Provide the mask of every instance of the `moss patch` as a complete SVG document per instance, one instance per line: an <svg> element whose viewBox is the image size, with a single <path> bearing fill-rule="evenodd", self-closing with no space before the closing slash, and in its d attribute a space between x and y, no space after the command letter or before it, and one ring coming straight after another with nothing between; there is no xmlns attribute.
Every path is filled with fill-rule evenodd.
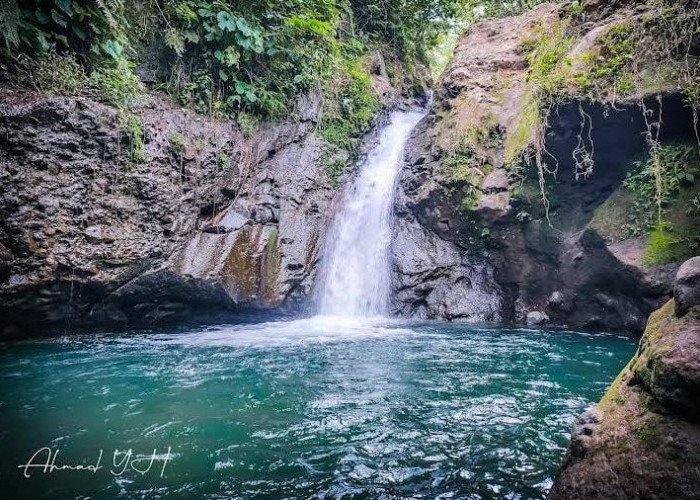
<svg viewBox="0 0 700 500"><path fill-rule="evenodd" d="M633 198L631 193L623 187L614 192L603 204L597 207L588 226L595 231L609 243L614 243L623 241L633 235L629 227L629 216L633 207Z"/></svg>
<svg viewBox="0 0 700 500"><path fill-rule="evenodd" d="M524 152L533 142L533 137L541 122L540 109L539 103L532 92L528 91L523 95L517 121L507 135L505 140L504 163L511 166L517 163L519 159Z"/></svg>
<svg viewBox="0 0 700 500"><path fill-rule="evenodd" d="M268 231L267 240L265 247L265 253L263 257L262 266L261 296L266 303L270 305L276 305L279 301L277 281L280 273L281 257L279 245L278 230L277 226L271 226Z"/></svg>
<svg viewBox="0 0 700 500"><path fill-rule="evenodd" d="M237 295L242 300L249 299L257 294L259 285L258 283L260 266L259 261L256 257L256 251L258 247L260 236L260 232L259 228L253 228L248 225L241 229L229 254L224 263L223 271L225 284L227 289Z"/></svg>
<svg viewBox="0 0 700 500"><path fill-rule="evenodd" d="M661 442L661 437L658 425L655 418L651 418L638 425L633 431L634 436L645 448L656 448Z"/></svg>

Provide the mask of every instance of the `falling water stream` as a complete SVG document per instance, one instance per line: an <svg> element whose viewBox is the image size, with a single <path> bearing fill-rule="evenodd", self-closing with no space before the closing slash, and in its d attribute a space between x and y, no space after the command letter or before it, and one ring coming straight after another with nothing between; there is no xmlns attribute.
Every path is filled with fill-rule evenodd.
<svg viewBox="0 0 700 500"><path fill-rule="evenodd" d="M321 315L361 318L384 316L387 312L390 289L390 267L391 215L396 182L403 158L404 147L413 129L426 113L413 111L393 113L389 124L381 132L378 144L361 166L358 176L345 193L343 206L337 215L335 223L327 239L324 266L321 275L320 311Z"/></svg>
<svg viewBox="0 0 700 500"><path fill-rule="evenodd" d="M229 324L162 331L111 332L0 344L0 498L190 499L379 498L541 499L546 495L564 451L573 418L599 397L634 351L633 341L622 337L558 331L487 328L441 322L420 322L386 318L390 278L391 207L405 143L422 112L395 113L345 194L326 248L317 317L255 324ZM53 462L59 469L38 467ZM37 468L22 468L33 461Z"/></svg>

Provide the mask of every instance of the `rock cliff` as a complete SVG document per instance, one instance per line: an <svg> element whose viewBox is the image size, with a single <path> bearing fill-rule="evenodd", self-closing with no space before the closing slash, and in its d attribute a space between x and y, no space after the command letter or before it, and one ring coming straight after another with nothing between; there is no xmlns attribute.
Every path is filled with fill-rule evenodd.
<svg viewBox="0 0 700 500"><path fill-rule="evenodd" d="M173 107L156 96L138 109L128 123L117 110L83 98L51 97L10 89L3 91L0 115L0 185L0 238L1 260L0 313L3 335L25 335L28 331L147 324L189 317L204 310L236 311L275 308L306 295L313 277L320 238L335 190L321 160L321 141L312 133L319 102L307 101L300 121L269 125L247 138L236 127Z"/></svg>
<svg viewBox="0 0 700 500"><path fill-rule="evenodd" d="M614 218L614 202L638 159L647 153L645 112L648 120L664 115L659 132L660 141L695 141L692 110L680 95L657 88L626 100L603 101L573 93L560 96L545 118L541 138L536 137L540 125L533 97L537 64L531 48L561 42L563 66L591 52L599 39L613 27L645 12L642 7L619 2L598 11L591 2L584 13L574 17L567 5L545 4L522 16L485 21L470 27L456 46L454 56L436 89L433 111L418 128L407 152L407 164L401 177L396 209L398 215L395 244L396 310L403 315L473 321L497 320L534 324L548 323L573 327L641 333L649 313L670 298L672 279L679 262L643 265L642 256L649 237L610 237L606 224ZM581 127L586 126L586 147L595 150L595 166L584 175L580 173ZM539 185L535 155L545 156L543 183Z"/></svg>
<svg viewBox="0 0 700 500"><path fill-rule="evenodd" d="M49 96L8 85L0 96L0 336L7 337L85 329L144 326L191 319L202 314L248 314L252 312L284 312L292 302L302 311L315 276L320 247L337 190L328 169L323 140L315 133L321 98L313 94L300 102L298 119L266 124L247 137L233 123L217 121L174 106L155 93L127 113L82 97ZM393 106L398 95L378 74L373 83L380 88L385 108Z"/></svg>

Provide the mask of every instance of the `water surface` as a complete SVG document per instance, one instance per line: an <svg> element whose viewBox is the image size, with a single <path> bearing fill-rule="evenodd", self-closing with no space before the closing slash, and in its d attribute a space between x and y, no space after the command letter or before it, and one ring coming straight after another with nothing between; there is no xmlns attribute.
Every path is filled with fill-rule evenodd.
<svg viewBox="0 0 700 500"><path fill-rule="evenodd" d="M116 498L544 498L565 448L573 418L598 398L633 353L633 341L616 336L514 329L485 329L443 323L367 322L328 318L239 326L220 326L179 332L86 336L0 345L0 494L4 498ZM96 472L60 470L45 474L34 468L25 479L17 465L26 463L36 450L48 446L59 451L55 464L94 464L103 449L102 469ZM134 465L144 471L155 448L155 464L144 476L129 468L120 475L113 462L114 450L132 450L132 458L147 457ZM161 478L162 467L169 446L171 454Z"/></svg>

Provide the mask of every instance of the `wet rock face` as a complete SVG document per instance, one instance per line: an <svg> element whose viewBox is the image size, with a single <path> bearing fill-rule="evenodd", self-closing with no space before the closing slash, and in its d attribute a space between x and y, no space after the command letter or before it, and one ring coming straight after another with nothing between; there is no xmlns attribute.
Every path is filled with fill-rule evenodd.
<svg viewBox="0 0 700 500"><path fill-rule="evenodd" d="M233 126L175 108L157 99L135 112L142 125L145 161L133 161L132 140L118 111L85 99L50 97L3 89L0 100L0 268L0 335L8 337L70 329L151 324L179 320L200 312L278 308L307 295L315 272L319 243L334 192L320 160L321 144L311 133L312 124L309 120L264 127L248 140ZM319 104L310 99L303 114L312 117Z"/></svg>
<svg viewBox="0 0 700 500"><path fill-rule="evenodd" d="M500 321L501 301L498 288L493 279L493 270L488 264L468 256L466 251L453 243L443 240L413 220L402 218L397 221L393 243L394 251L394 312L404 317L413 317L433 319L446 319L479 323Z"/></svg>
<svg viewBox="0 0 700 500"><path fill-rule="evenodd" d="M407 148L408 163L401 174L394 205L395 217L393 242L394 312L400 316L473 322L499 322L502 318L501 292L495 281L493 267L483 258L469 253L468 240L473 230L454 208L454 204L434 173L435 159L426 143L432 122L428 119L418 125Z"/></svg>

